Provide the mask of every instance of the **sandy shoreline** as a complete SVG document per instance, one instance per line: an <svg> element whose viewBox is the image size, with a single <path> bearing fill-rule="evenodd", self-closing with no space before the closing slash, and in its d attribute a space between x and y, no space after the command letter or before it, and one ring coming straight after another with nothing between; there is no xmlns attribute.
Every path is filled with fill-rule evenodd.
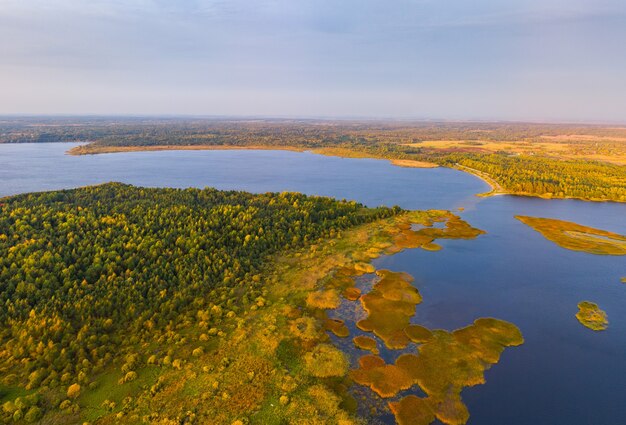
<svg viewBox="0 0 626 425"><path fill-rule="evenodd" d="M85 144L68 150L66 154L75 156L86 155L92 155L110 153L137 152L146 151L165 151L188 150L283 150L301 152L305 150L293 147L269 146L245 146L223 145L216 145L212 146L206 145L164 145L142 146L104 146L96 148L84 149Z"/></svg>
<svg viewBox="0 0 626 425"><path fill-rule="evenodd" d="M266 146L262 145L254 146L220 145L164 145L142 146L99 146L95 148L84 149L86 145L81 145L68 150L67 154L76 156L85 155L91 155L109 153L115 153L149 151L199 150L282 150L298 152L303 152L308 149L294 147L280 146ZM388 160L392 165L407 168L436 168L440 166L438 164L420 161L401 159L373 158L358 152L341 149L325 148L310 150L310 152L321 155L334 156L348 158L361 158L384 159Z"/></svg>

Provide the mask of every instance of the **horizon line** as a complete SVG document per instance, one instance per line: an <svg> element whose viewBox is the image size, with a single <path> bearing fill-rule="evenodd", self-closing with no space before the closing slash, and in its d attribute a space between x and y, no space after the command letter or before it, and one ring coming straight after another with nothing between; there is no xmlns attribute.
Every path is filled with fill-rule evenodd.
<svg viewBox="0 0 626 425"><path fill-rule="evenodd" d="M271 120L300 121L353 122L378 122L435 123L516 124L551 125L580 125L599 126L626 125L626 121L578 120L512 119L484 118L435 118L399 116L395 117L387 116L352 116L348 115L336 116L310 115L234 115L206 114L135 114L126 113L118 114L108 113L104 114L96 113L60 113L56 114L42 113L0 113L0 119L15 118L31 119L36 118L56 119L66 118L86 119L90 118L107 119L169 119L182 120L199 119L220 121Z"/></svg>

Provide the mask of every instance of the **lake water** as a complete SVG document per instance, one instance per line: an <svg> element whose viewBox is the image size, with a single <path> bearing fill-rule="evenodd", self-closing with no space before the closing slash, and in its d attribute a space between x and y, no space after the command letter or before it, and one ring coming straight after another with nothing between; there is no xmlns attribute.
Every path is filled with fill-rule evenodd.
<svg viewBox="0 0 626 425"><path fill-rule="evenodd" d="M417 308L414 321L430 328L455 329L472 323L476 318L490 316L510 321L520 328L525 338L525 345L506 349L500 361L486 373L487 384L463 390L463 398L470 411L470 425L616 424L626 420L626 287L619 278L626 275L626 257L599 256L562 249L514 218L517 214L564 219L626 235L626 204L584 202L572 200L548 200L505 196L478 198L474 194L488 190L487 185L473 176L450 169L414 169L394 167L384 160L349 159L283 151L184 151L123 153L76 157L63 154L72 144L25 144L20 145L0 145L0 197L17 193L65 188L115 181L145 186L206 187L262 192L287 190L356 200L369 205L397 205L409 209L465 209L460 215L473 225L488 232L474 241L446 240L437 242L445 248L437 252L411 250L375 260L376 267L411 273L424 300ZM607 331L597 333L582 327L574 317L577 303L583 300L594 301L607 312L610 324Z"/></svg>

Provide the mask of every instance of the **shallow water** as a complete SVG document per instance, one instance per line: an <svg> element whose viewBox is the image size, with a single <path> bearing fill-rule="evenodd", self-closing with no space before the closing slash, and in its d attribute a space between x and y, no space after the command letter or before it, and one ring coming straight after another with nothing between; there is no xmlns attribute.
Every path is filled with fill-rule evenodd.
<svg viewBox="0 0 626 425"><path fill-rule="evenodd" d="M72 144L26 144L22 145L0 145L0 197L17 193L65 188L115 181L147 186L211 187L259 192L288 190L357 200L371 206L396 204L409 209L465 209L460 215L475 226L488 232L474 240L439 240L444 250L432 252L415 249L375 260L376 267L411 273L424 300L417 308L414 322L432 328L455 329L472 323L476 318L490 316L510 321L520 328L526 341L523 346L506 349L499 363L486 372L487 384L463 390L463 398L471 413L469 424L490 425L594 424L599 425L620 423L626 416L626 287L620 280L626 273L626 257L600 256L567 250L559 247L513 217L517 214L562 219L626 235L626 204L602 203L503 196L479 198L472 195L488 190L488 185L473 176L451 169L416 169L393 167L387 161L339 158L283 151L194 151L138 152L76 157L63 154ZM595 301L608 314L609 326L607 331L597 333L583 327L576 319L577 303L583 300Z"/></svg>

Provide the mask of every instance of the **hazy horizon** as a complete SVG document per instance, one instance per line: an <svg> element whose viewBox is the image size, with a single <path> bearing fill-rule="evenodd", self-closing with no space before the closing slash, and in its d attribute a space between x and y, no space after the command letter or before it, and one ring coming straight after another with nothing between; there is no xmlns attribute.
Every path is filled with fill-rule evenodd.
<svg viewBox="0 0 626 425"><path fill-rule="evenodd" d="M185 117L450 121L490 121L609 124L626 123L626 55L620 53L626 40L626 4L617 0L530 0L504 3L493 0L463 1L401 0L393 4L376 0L316 1L264 0L250 4L241 0L185 0L173 4L160 0L97 0L87 3L76 0L0 0L0 79L0 115Z"/></svg>

